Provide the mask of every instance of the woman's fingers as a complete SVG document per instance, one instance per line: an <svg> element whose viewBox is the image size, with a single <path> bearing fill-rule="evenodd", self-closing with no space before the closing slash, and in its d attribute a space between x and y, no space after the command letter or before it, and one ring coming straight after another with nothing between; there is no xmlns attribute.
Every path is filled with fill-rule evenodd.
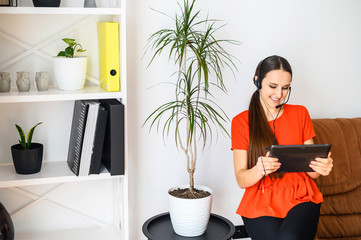
<svg viewBox="0 0 361 240"><path fill-rule="evenodd" d="M269 157L269 152L265 155L267 156L262 156L258 158L257 166L258 166L259 171L263 177L264 176L274 172L278 170L281 164L279 163L277 158Z"/></svg>
<svg viewBox="0 0 361 240"><path fill-rule="evenodd" d="M331 171L333 167L333 159L329 156L331 156L331 154L330 152L327 158L316 158L315 161L311 161L310 166L313 170L324 176L328 176Z"/></svg>

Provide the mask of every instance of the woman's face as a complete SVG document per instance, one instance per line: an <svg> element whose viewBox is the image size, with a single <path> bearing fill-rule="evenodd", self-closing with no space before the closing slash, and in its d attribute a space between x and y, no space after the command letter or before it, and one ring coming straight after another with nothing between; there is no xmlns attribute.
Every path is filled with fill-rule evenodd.
<svg viewBox="0 0 361 240"><path fill-rule="evenodd" d="M261 97L261 103L270 109L275 109L277 105L280 105L284 100L286 98L289 91L292 78L290 73L281 69L279 70L273 70L267 73L265 77L262 82Z"/></svg>

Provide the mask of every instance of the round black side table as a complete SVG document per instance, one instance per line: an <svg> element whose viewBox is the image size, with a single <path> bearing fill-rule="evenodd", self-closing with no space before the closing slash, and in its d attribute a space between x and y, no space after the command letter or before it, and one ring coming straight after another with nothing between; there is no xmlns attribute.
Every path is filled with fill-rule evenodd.
<svg viewBox="0 0 361 240"><path fill-rule="evenodd" d="M229 220L225 218L215 214L211 214L208 226L205 233L203 235L196 237L184 237L176 234L173 229L171 222L169 212L157 215L147 220L143 225L142 229L145 236L150 240L227 240L231 239L235 232L235 227Z"/></svg>

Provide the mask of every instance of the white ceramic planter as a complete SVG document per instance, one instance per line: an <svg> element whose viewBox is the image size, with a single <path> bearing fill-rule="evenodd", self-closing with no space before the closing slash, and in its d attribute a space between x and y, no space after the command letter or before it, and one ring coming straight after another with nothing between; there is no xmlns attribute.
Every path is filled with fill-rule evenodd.
<svg viewBox="0 0 361 240"><path fill-rule="evenodd" d="M73 58L59 57L53 57L54 74L54 78L58 85L58 88L62 90L74 90L83 89L86 77L87 67L87 56L77 56Z"/></svg>
<svg viewBox="0 0 361 240"><path fill-rule="evenodd" d="M210 192L211 195L207 197L199 199L183 199L174 197L169 194L169 198L170 216L173 228L175 232L179 235L187 237L193 237L202 235L206 231L210 216L212 200L212 194L212 190L206 187L202 186L195 186L196 189L204 190ZM190 186L178 186L180 187L170 188L169 192L175 189L180 188L187 188Z"/></svg>

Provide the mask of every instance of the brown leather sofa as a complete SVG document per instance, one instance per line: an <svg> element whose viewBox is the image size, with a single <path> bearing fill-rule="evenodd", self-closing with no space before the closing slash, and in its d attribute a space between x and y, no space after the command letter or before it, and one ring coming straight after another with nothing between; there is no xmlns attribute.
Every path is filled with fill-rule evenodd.
<svg viewBox="0 0 361 240"><path fill-rule="evenodd" d="M332 171L329 176L317 178L316 182L324 197L324 201L321 206L321 213L316 238L318 240L324 239L331 240L352 240L361 239L361 118L338 119L312 119L316 134L315 143L332 143L331 151L334 162L334 166Z"/></svg>

